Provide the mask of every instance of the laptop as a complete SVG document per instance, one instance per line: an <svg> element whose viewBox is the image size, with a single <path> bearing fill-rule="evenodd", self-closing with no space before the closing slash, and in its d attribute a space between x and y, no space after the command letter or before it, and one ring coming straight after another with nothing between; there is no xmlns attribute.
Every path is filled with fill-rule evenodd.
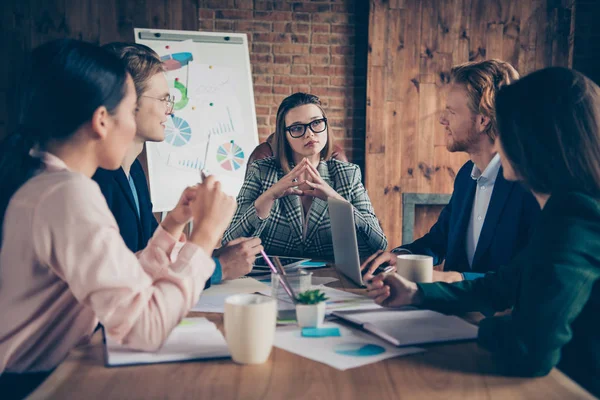
<svg viewBox="0 0 600 400"><path fill-rule="evenodd" d="M330 219L335 263L336 268L356 284L362 287L365 287L360 268L360 260L354 218L353 207L348 201L328 198L328 207Z"/></svg>

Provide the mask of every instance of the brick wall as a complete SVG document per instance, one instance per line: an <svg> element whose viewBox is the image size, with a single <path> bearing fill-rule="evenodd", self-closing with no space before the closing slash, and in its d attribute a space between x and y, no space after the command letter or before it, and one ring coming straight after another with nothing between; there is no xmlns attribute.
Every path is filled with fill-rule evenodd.
<svg viewBox="0 0 600 400"><path fill-rule="evenodd" d="M199 0L199 30L244 33L248 35L253 76L259 136L262 142L274 130L277 108L284 98L297 91L309 92L319 96L325 107L330 125L330 130L338 143L342 144L350 160L362 166L364 161L367 49L368 37L368 0L306 0L302 1L272 0Z"/></svg>
<svg viewBox="0 0 600 400"><path fill-rule="evenodd" d="M598 84L600 84L600 25L598 22L600 19L600 0L576 0L575 30L574 48L573 59L573 68L585 74L592 79Z"/></svg>

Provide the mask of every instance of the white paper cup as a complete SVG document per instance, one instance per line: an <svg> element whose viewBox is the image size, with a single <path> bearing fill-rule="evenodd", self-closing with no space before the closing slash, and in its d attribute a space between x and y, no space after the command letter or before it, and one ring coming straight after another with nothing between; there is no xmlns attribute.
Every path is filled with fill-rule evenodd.
<svg viewBox="0 0 600 400"><path fill-rule="evenodd" d="M276 302L273 298L254 294L238 294L226 298L224 310L224 323L225 337L233 360L238 363L245 364L262 364L269 358L273 343L276 324L277 309Z"/></svg>
<svg viewBox="0 0 600 400"><path fill-rule="evenodd" d="M433 268L433 259L431 256L408 254L402 254L397 256L396 267L398 274L407 279L413 282L427 283L432 282Z"/></svg>

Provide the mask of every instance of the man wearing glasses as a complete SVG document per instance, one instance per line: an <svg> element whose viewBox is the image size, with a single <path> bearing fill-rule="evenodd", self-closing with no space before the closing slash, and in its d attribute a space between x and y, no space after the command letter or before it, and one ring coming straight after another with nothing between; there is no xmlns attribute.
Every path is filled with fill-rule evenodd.
<svg viewBox="0 0 600 400"><path fill-rule="evenodd" d="M114 53L126 64L128 71L132 76L138 97L135 119L137 127L136 136L132 145L126 154L120 169L113 171L98 169L93 178L98 184L119 226L121 235L131 251L136 252L144 248L156 229L158 224L152 212L152 206L145 174L141 165L137 158L142 151L145 142L159 142L165 139L165 125L173 110L174 104L159 56L151 49L141 44L111 43L104 47ZM250 272L256 255L262 248L258 238L241 238L228 246L215 250L213 256L216 266L214 273L207 285L227 279L235 279Z"/></svg>

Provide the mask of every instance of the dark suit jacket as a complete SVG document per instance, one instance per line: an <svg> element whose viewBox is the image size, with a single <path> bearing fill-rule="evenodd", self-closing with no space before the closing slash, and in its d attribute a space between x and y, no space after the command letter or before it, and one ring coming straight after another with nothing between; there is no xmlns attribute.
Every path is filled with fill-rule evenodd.
<svg viewBox="0 0 600 400"><path fill-rule="evenodd" d="M475 253L471 269L468 263L466 251L467 230L471 214L477 183L471 177L473 163L469 161L459 170L454 183L454 190L449 204L444 208L437 221L428 234L410 244L401 246L416 254L423 254L433 256L435 266L445 261L444 270L462 272L466 279L472 279L489 271L496 271L498 267L509 262L528 242L532 225L540 211L539 205L533 196L518 183L505 180L501 167L495 182L492 195Z"/></svg>
<svg viewBox="0 0 600 400"><path fill-rule="evenodd" d="M152 205L144 171L139 161L136 159L129 170L135 185L138 197L140 212L140 217L138 217L134 198L126 175L122 168L112 171L99 168L92 178L97 182L120 229L120 233L129 249L134 252L144 249L158 226L158 223L152 212ZM211 286L210 278L205 285L205 289Z"/></svg>
<svg viewBox="0 0 600 400"><path fill-rule="evenodd" d="M135 160L130 169L130 173L136 187L139 203L140 217L138 217L134 199L127 177L122 168L112 171L99 168L93 178L98 184L118 224L121 235L129 249L134 252L144 249L158 226L158 223L152 213L152 205L145 175L139 160Z"/></svg>

